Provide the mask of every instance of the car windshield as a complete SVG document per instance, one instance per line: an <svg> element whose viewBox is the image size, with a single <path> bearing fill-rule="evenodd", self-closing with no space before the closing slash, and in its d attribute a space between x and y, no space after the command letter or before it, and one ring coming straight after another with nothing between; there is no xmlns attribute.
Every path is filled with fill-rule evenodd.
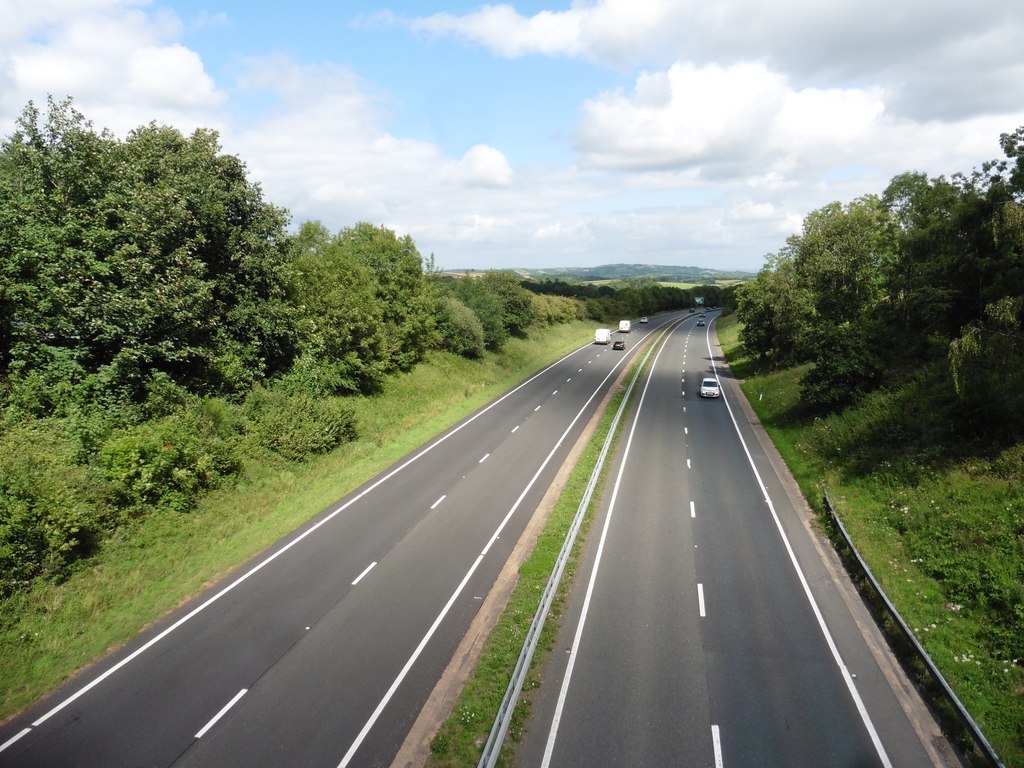
<svg viewBox="0 0 1024 768"><path fill-rule="evenodd" d="M708 387L717 387L717 383L715 380L711 379L705 379L703 382L703 386Z"/></svg>

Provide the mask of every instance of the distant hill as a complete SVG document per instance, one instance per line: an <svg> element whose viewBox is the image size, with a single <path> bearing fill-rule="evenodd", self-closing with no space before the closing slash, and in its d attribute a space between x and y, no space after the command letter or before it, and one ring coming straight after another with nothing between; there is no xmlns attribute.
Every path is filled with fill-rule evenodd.
<svg viewBox="0 0 1024 768"><path fill-rule="evenodd" d="M615 280L625 280L633 278L648 277L661 282L676 282L712 285L721 280L751 280L757 275L749 272L720 270L682 266L630 264L611 264L592 267L577 267L534 269L521 269L515 270L536 280L553 279L583 282Z"/></svg>

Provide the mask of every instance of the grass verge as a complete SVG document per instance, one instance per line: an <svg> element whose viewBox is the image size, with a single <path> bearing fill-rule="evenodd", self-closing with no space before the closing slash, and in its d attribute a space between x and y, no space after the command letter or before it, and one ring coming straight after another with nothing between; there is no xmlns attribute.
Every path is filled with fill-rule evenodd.
<svg viewBox="0 0 1024 768"><path fill-rule="evenodd" d="M438 352L411 372L389 379L378 396L354 399L360 438L316 460L301 464L282 461L247 466L239 486L210 494L193 513L158 512L119 532L60 584L43 584L0 603L0 718L11 716L184 600L217 580L419 445L534 372L592 338L592 323L575 323L536 331L529 339L511 339L502 351L475 362Z"/></svg>

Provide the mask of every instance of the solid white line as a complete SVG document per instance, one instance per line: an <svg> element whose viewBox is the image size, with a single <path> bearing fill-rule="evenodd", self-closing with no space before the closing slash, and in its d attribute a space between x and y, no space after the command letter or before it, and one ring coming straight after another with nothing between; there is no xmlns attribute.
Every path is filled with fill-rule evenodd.
<svg viewBox="0 0 1024 768"><path fill-rule="evenodd" d="M354 581L350 582L352 586L356 586L377 564L377 561L373 561Z"/></svg>
<svg viewBox="0 0 1024 768"><path fill-rule="evenodd" d="M715 768L724 768L724 764L722 756L719 725L711 725L715 764Z"/></svg>
<svg viewBox="0 0 1024 768"><path fill-rule="evenodd" d="M436 508L437 506L441 504L446 497L446 494L441 496L431 505L430 509L432 510Z"/></svg>
<svg viewBox="0 0 1024 768"><path fill-rule="evenodd" d="M891 762L850 673L841 656L799 563L781 522L740 429L738 421L723 391L722 396L749 464L765 500L795 572L825 640L845 682L852 699L880 759L885 768L892 768ZM718 378L709 333L706 342L716 379Z"/></svg>
<svg viewBox="0 0 1024 768"><path fill-rule="evenodd" d="M31 728L27 727L20 732L1 745L0 746L0 753L16 742L32 730Z"/></svg>
<svg viewBox="0 0 1024 768"><path fill-rule="evenodd" d="M639 401L620 464L598 546L580 617L569 656L568 664L561 685L542 761L541 768L546 768L550 765L559 726L581 641L610 525L614 512L619 491L642 407L653 376L649 374ZM649 369L654 370L661 353L665 347L663 343Z"/></svg>
<svg viewBox="0 0 1024 768"><path fill-rule="evenodd" d="M690 514L691 518L695 518L696 516L695 507L695 503L694 501L690 501Z"/></svg>
<svg viewBox="0 0 1024 768"><path fill-rule="evenodd" d="M704 598L703 585L698 583L697 587L698 593L699 613L702 618L706 617L705 602Z"/></svg>
<svg viewBox="0 0 1024 768"><path fill-rule="evenodd" d="M195 738L200 739L211 728L229 711L232 706L236 704L241 697L247 693L247 689L242 689L196 734Z"/></svg>
<svg viewBox="0 0 1024 768"><path fill-rule="evenodd" d="M526 386L586 347L582 347L567 354L476 413L353 497L239 577L152 639L56 706L32 723L35 728L72 703L109 677L272 562L332 520L363 497L421 458Z"/></svg>
<svg viewBox="0 0 1024 768"><path fill-rule="evenodd" d="M478 464L481 464L485 462L490 455L490 453L486 453L478 462Z"/></svg>

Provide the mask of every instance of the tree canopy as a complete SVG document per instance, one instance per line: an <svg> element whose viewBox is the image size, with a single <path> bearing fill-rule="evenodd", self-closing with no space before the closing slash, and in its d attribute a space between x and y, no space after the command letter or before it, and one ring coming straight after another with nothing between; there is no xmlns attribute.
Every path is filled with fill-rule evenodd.
<svg viewBox="0 0 1024 768"><path fill-rule="evenodd" d="M805 405L820 411L838 410L882 383L881 370L895 376L938 364L944 367L976 433L1024 434L1024 408L1020 408L1017 383L1024 372L1024 327L1020 310L1024 286L1024 130L1000 137L1007 158L990 162L970 174L930 179L924 173L910 172L894 177L881 196L866 195L848 204L832 203L807 215L801 234L791 237L782 251L769 257L762 272L737 291L737 311L744 324L741 339L748 351L765 361L786 364L805 362L813 364L803 383Z"/></svg>

